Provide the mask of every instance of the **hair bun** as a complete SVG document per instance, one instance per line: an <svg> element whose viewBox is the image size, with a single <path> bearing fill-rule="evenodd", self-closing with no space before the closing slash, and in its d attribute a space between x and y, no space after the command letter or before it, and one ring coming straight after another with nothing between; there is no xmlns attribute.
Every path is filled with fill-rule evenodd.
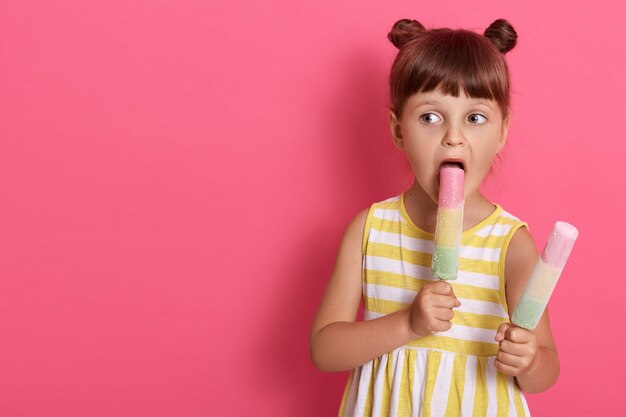
<svg viewBox="0 0 626 417"><path fill-rule="evenodd" d="M497 19L485 30L484 35L486 37L495 45L502 54L504 54L515 47L517 40L517 33L509 22L504 19Z"/></svg>
<svg viewBox="0 0 626 417"><path fill-rule="evenodd" d="M387 36L390 41L399 49L403 47L405 44L417 34L425 30L424 26L416 20L405 19L401 19L396 22Z"/></svg>

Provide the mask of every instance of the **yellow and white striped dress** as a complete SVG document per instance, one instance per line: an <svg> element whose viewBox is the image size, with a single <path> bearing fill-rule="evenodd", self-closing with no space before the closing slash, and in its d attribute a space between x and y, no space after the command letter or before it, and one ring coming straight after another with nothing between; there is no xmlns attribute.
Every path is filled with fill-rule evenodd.
<svg viewBox="0 0 626 417"><path fill-rule="evenodd" d="M493 364L499 345L494 339L498 325L509 320L504 283L504 263L509 243L517 228L528 225L496 204L495 211L475 226L463 232L457 281L449 281L461 304L455 311L451 330L420 338L372 360L351 371L343 396L339 413L339 417L390 416L427 417L530 416L527 403L515 380L497 371ZM362 282L365 320L374 319L408 307L423 284L433 280L431 265L434 235L419 228L413 223L405 209L404 194L373 204L368 212L362 246L363 252Z"/></svg>

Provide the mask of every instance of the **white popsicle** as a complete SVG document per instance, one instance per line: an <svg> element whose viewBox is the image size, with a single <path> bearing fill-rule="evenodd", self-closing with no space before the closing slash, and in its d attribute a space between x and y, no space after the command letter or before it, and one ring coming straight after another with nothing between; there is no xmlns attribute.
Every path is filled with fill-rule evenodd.
<svg viewBox="0 0 626 417"><path fill-rule="evenodd" d="M512 316L512 323L527 329L535 329L546 307L550 297L567 261L578 235L578 230L572 225L558 220L554 226L541 255L538 259L534 269L515 309Z"/></svg>

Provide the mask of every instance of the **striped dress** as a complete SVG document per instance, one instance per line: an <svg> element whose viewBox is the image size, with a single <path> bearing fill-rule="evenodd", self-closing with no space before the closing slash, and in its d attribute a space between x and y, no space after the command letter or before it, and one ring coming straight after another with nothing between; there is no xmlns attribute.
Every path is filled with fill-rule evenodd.
<svg viewBox="0 0 626 417"><path fill-rule="evenodd" d="M427 417L530 416L527 403L515 380L497 371L493 364L499 345L494 339L497 327L503 322L510 322L504 284L504 263L509 242L518 228L528 225L496 204L495 211L475 226L463 232L457 281L449 281L462 306L454 309L455 313L450 330L414 340L366 363L351 371L345 389L339 412L339 417L366 416L422 416ZM363 252L362 282L365 320L374 319L408 307L423 284L433 281L431 266L434 235L419 228L413 223L405 209L403 194L372 205L367 216L362 248Z"/></svg>

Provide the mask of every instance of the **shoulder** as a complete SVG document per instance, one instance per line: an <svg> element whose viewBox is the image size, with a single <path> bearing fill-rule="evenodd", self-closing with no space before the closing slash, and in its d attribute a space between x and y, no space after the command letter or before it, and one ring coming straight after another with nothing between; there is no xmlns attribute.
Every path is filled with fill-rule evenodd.
<svg viewBox="0 0 626 417"><path fill-rule="evenodd" d="M349 239L356 242L359 242L359 245L364 232L365 226L369 216L370 206L358 212L351 220L347 226L344 235L344 239Z"/></svg>
<svg viewBox="0 0 626 417"><path fill-rule="evenodd" d="M537 249L533 238L527 227L523 226L517 229L514 233L509 244L506 257L506 264L505 266L507 269L521 266L530 262L534 264L537 258Z"/></svg>
<svg viewBox="0 0 626 417"><path fill-rule="evenodd" d="M364 225L370 211L372 210L373 206L369 207L367 207L363 209L356 213L356 214L352 219L350 223L350 226L362 226Z"/></svg>
<svg viewBox="0 0 626 417"><path fill-rule="evenodd" d="M515 231L511 240L506 254L505 267L505 277L507 297L509 306L513 308L516 304L523 289L534 268L538 255L537 249L533 238L527 227L520 227Z"/></svg>
<svg viewBox="0 0 626 417"><path fill-rule="evenodd" d="M349 221L344 230L339 249L339 258L344 259L347 257L351 258L353 262L361 262L361 257L363 253L364 242L368 237L368 226L371 221L371 217L373 210L372 206L359 210Z"/></svg>
<svg viewBox="0 0 626 417"><path fill-rule="evenodd" d="M512 224L518 223L527 224L517 216L513 214L502 206L498 204L495 206L499 208L499 211L498 220L505 223Z"/></svg>
<svg viewBox="0 0 626 417"><path fill-rule="evenodd" d="M351 220L347 226L344 236L344 240L348 239L361 244L361 242L367 240L369 228L376 214L380 218L378 219L394 218L399 216L399 196L395 196L381 201L375 202L358 212Z"/></svg>

